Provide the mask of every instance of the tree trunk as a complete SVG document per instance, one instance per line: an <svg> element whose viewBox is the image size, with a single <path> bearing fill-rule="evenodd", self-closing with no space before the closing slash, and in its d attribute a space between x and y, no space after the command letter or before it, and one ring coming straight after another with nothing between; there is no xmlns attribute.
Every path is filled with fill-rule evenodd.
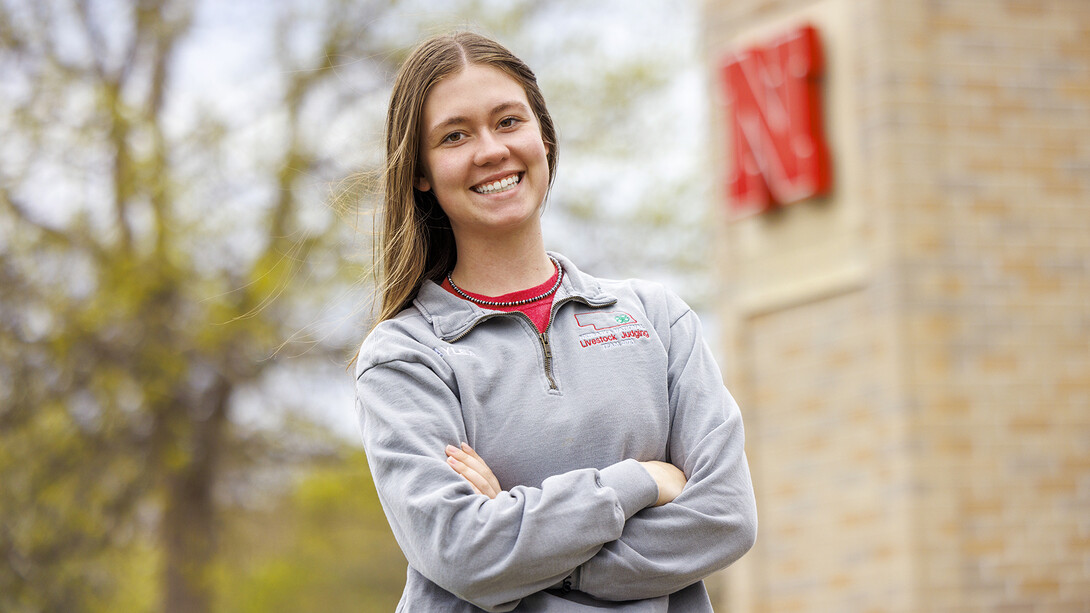
<svg viewBox="0 0 1090 613"><path fill-rule="evenodd" d="M164 613L207 613L212 610L214 591L212 568L216 553L217 514L213 496L227 414L227 400L231 389L228 380L220 378L202 398L198 409L177 405L171 410L175 416L184 415L185 424L173 423L191 430L191 454L181 466L167 471L164 508L160 530L163 555L163 603L161 609Z"/></svg>

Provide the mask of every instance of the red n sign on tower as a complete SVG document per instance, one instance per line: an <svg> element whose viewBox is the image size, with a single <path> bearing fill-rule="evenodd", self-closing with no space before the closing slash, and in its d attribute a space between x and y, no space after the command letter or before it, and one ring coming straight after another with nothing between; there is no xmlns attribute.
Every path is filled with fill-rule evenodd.
<svg viewBox="0 0 1090 613"><path fill-rule="evenodd" d="M804 26L765 46L755 47L732 53L722 67L722 78L726 90L731 134L732 168L728 176L733 213L738 216L761 212L771 208L827 193L830 187L829 156L823 133L819 81L823 71L823 59L816 30L810 26Z"/></svg>

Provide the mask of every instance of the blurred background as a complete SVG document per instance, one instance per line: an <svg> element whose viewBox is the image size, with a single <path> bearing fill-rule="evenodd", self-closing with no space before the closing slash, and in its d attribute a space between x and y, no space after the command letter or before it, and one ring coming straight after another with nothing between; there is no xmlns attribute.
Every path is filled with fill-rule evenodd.
<svg viewBox="0 0 1090 613"><path fill-rule="evenodd" d="M742 407L761 523L756 549L708 582L718 611L1090 611L1090 4L1083 0L709 0L628 2L427 0L0 0L0 611L393 611L406 568L380 509L359 443L349 361L370 325L372 229L385 107L395 69L416 41L433 32L464 27L496 37L535 69L560 133L561 168L544 217L547 244L601 277L641 276L666 282L699 311L732 392ZM720 70L743 50L767 48L805 23L817 31L825 71L814 76L830 163L831 188L819 196L742 216L727 187L736 170L735 111Z"/></svg>
<svg viewBox="0 0 1090 613"><path fill-rule="evenodd" d="M735 204L721 201L710 210L729 213L716 226L724 370L743 411L760 521L757 546L726 573L721 601L729 611L1090 612L1090 3L1083 0L780 0L707 0L701 26L710 83L722 83L720 69L745 53L766 55L747 85L761 97L770 132L792 134L791 148L801 156L815 148L783 124L781 84L805 77L818 83L802 117L821 117L831 165L831 188L823 195L742 217ZM732 144L742 95L715 87L711 117L716 126L711 141L717 176L726 184L739 168ZM808 70L804 53L776 50L805 24L816 32L823 70ZM791 155L763 156L748 119L740 122L757 158L769 162ZM761 177L776 173L758 162Z"/></svg>

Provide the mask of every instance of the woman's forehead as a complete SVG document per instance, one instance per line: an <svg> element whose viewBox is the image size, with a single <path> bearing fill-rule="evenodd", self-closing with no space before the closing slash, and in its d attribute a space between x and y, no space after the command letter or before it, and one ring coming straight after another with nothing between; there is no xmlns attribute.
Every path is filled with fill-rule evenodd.
<svg viewBox="0 0 1090 613"><path fill-rule="evenodd" d="M530 106L523 85L501 69L488 65L470 64L462 69L443 78L432 87L424 101L424 119L426 130L454 118L468 119L477 116L487 116L504 110L508 107L520 105L529 110Z"/></svg>

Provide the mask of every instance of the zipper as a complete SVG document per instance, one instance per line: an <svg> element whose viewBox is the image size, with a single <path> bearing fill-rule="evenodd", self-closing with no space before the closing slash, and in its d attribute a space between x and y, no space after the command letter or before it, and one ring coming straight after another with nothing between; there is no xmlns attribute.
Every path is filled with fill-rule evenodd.
<svg viewBox="0 0 1090 613"><path fill-rule="evenodd" d="M474 321L466 330L454 337L445 341L449 343L453 343L464 337L482 322L495 317L506 315L507 313L498 312L485 315Z"/></svg>
<svg viewBox="0 0 1090 613"><path fill-rule="evenodd" d="M515 315L528 323L535 332L538 338L543 354L543 361L544 373L549 385L550 391L555 391L559 389L552 371L552 355L551 348L547 334L551 325L553 315L560 304L554 304L544 332L538 332L536 326L529 316L520 311L513 311L507 314ZM572 297L561 302L573 300Z"/></svg>
<svg viewBox="0 0 1090 613"><path fill-rule="evenodd" d="M520 311L498 312L486 315L477 320L468 329L446 342L453 343L465 336L483 321L496 317L511 315L519 317L528 323L537 335L543 354L544 373L549 385L549 389L555 391L559 389L552 371L552 356L551 347L548 336L555 315L559 308L568 302L579 301L593 308L602 308L616 304L616 300L599 305L592 305L580 296L572 296L553 303L550 309L549 317L544 332L538 332L536 326L529 316Z"/></svg>
<svg viewBox="0 0 1090 613"><path fill-rule="evenodd" d="M542 345L544 356L544 369L547 380L548 379L551 390L557 390L558 387L552 374L552 357L550 348L548 338L546 333L539 333L539 337Z"/></svg>
<svg viewBox="0 0 1090 613"><path fill-rule="evenodd" d="M548 337L548 333L551 327L555 314L563 304L578 299L578 297L569 297L553 303L550 309L549 315L544 332L539 332L538 335L541 342L544 358L544 368L545 374L550 386L550 390L559 390L552 372L552 355ZM527 315L523 314L536 331L536 327ZM585 299L580 301L585 303Z"/></svg>

